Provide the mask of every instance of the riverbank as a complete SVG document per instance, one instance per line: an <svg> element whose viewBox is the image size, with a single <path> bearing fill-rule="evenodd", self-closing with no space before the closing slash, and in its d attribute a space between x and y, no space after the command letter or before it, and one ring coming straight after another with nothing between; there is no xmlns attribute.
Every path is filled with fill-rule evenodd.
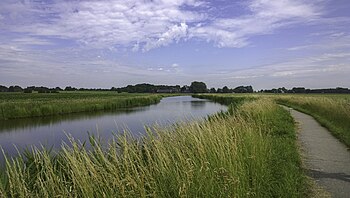
<svg viewBox="0 0 350 198"><path fill-rule="evenodd" d="M164 95L158 94L119 94L115 92L65 92L56 94L34 93L29 94L23 93L0 93L0 120L34 117L57 115L72 113L105 110L110 110L140 106L144 106L158 103Z"/></svg>
<svg viewBox="0 0 350 198"><path fill-rule="evenodd" d="M305 181L300 165L300 160L295 143L295 130L292 119L288 112L269 100L261 99L247 102L225 113L218 114L205 121L194 122L190 124L178 124L175 128L165 129L159 129L138 141L134 140L130 135L117 136L105 150L103 145L97 144L89 151L72 139L73 147L63 146L61 151L54 157L47 152L34 149L32 154L28 154L26 162L24 156L13 161L8 160L5 175L1 187L1 195L9 197L45 197L49 196L76 197L98 197L102 196L119 197L220 197L224 196L235 197L300 197L304 195Z"/></svg>

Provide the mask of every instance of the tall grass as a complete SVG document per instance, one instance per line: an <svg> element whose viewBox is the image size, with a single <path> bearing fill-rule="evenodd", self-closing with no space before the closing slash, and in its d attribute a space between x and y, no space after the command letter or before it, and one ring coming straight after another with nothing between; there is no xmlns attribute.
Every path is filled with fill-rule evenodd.
<svg viewBox="0 0 350 198"><path fill-rule="evenodd" d="M285 96L281 96L277 97L277 101L282 104L289 106L303 112L311 115L321 124L330 130L332 133L349 147L350 147L350 96L338 95L300 95L289 95Z"/></svg>
<svg viewBox="0 0 350 198"><path fill-rule="evenodd" d="M32 94L16 93L0 93L0 120L29 117L56 115L79 112L103 110L109 110L121 108L140 106L158 103L162 97L161 95L133 94L120 94L108 92L80 92L76 93L72 92L73 93L46 94L40 94L36 93Z"/></svg>
<svg viewBox="0 0 350 198"><path fill-rule="evenodd" d="M299 197L303 196L305 183L300 167L300 160L295 143L295 134L293 120L287 112L269 100L258 100L245 103L227 113L222 113L207 120L188 124L181 124L168 129L156 129L143 138L136 140L129 135L116 136L107 146L99 144L95 139L90 140L94 143L92 150L87 150L75 140L71 139L72 147L63 145L61 151L54 155L45 150L35 149L19 158L6 160L6 167L5 176L1 184L0 195L11 197Z"/></svg>

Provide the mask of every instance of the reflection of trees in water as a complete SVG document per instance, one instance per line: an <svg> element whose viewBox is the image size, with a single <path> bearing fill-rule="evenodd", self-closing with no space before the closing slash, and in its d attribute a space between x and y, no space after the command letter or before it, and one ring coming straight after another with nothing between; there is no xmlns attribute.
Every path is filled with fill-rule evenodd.
<svg viewBox="0 0 350 198"><path fill-rule="evenodd" d="M71 121L87 119L96 118L96 117L112 115L126 114L130 114L142 111L149 109L148 105L147 107L141 107L129 108L114 110L91 112L85 112L75 113L60 115L40 117L26 118L18 119L4 120L0 120L0 133L4 131L18 129L24 129L30 127L32 128L37 127L50 125L58 123L65 121Z"/></svg>
<svg viewBox="0 0 350 198"><path fill-rule="evenodd" d="M200 109L205 107L207 103L207 101L191 101L191 108L198 109Z"/></svg>

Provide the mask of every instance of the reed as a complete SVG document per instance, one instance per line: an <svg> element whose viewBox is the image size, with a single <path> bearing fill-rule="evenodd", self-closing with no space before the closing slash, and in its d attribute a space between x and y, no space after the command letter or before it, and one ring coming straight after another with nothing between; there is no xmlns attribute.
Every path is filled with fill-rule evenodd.
<svg viewBox="0 0 350 198"><path fill-rule="evenodd" d="M0 120L30 117L46 116L53 115L60 115L70 113L104 110L111 110L115 109L142 106L158 103L162 97L161 95L139 94L122 94L107 92L68 92L64 93L50 94L35 93L31 94L17 93L0 93Z"/></svg>

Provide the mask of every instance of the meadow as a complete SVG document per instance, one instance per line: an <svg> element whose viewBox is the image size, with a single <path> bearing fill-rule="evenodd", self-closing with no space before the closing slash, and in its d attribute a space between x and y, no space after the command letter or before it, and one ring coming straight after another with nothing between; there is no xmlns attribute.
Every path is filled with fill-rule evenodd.
<svg viewBox="0 0 350 198"><path fill-rule="evenodd" d="M33 117L55 115L60 115L70 113L104 110L109 110L132 107L139 106L143 106L158 103L163 96L156 94L153 95L149 94L130 94L111 92L80 92L76 92L46 93L32 93L28 94L24 93L0 93L0 120L12 119L29 117Z"/></svg>
<svg viewBox="0 0 350 198"><path fill-rule="evenodd" d="M157 128L149 131L148 135L140 139L135 139L129 134L117 136L107 145L100 144L98 138L90 138L94 146L92 150L86 150L83 145L72 139L73 148L62 144L62 150L54 154L44 149L33 149L14 159L7 159L1 182L0 195L7 197L155 197L304 197L307 187L301 167L300 157L297 151L294 122L288 112L269 99L258 99L241 102L237 105L231 105L230 110L210 117L206 120L177 125L166 129ZM235 103L235 98L231 96L231 101Z"/></svg>
<svg viewBox="0 0 350 198"><path fill-rule="evenodd" d="M310 115L316 119L319 123L330 131L337 138L349 147L350 147L350 94L203 94L201 95L197 95L194 97L204 98L212 100L221 103L226 104L230 104L230 98L234 97L237 98L234 103L241 103L248 100L254 100L260 98L267 98L275 101L276 103L290 107L302 112Z"/></svg>

